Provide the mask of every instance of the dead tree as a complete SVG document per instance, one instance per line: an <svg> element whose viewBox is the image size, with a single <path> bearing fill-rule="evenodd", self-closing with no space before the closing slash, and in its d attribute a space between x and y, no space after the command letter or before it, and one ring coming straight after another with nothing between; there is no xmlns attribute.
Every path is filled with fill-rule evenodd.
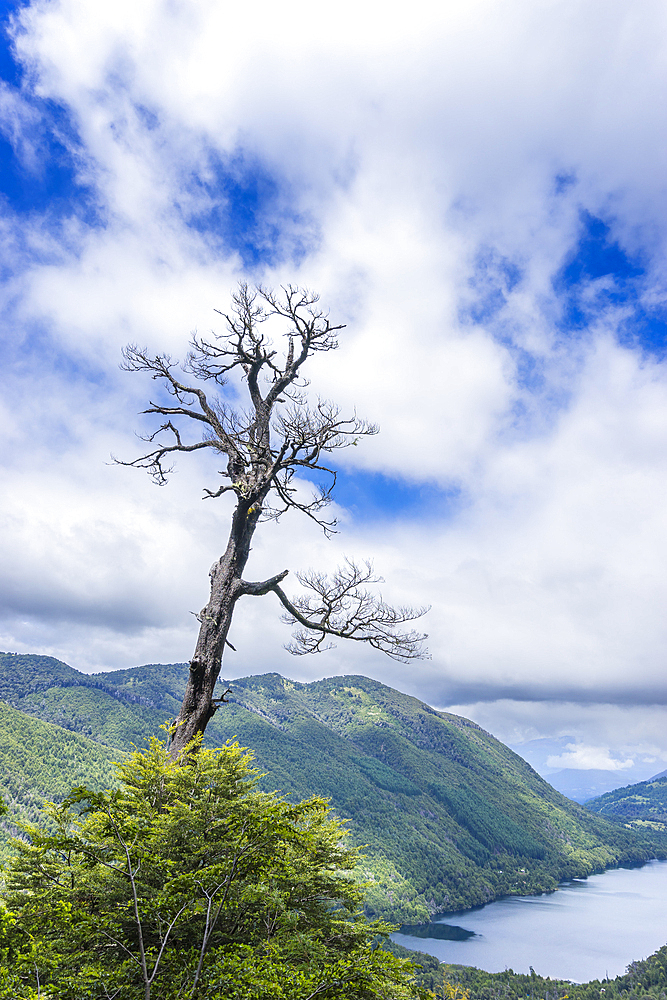
<svg viewBox="0 0 667 1000"><path fill-rule="evenodd" d="M289 570L257 583L243 579L254 533L259 522L278 518L291 508L314 520L328 534L336 523L323 517L336 481L336 471L325 462L327 455L356 443L360 437L377 433L377 428L354 415L345 419L333 403L319 399L313 403L306 398L302 367L312 354L336 349L339 329L317 305L319 296L289 285L279 294L241 284L229 313L222 313L227 331L207 338L194 335L188 356L181 367L167 355L152 355L132 344L123 351L125 370L148 372L167 393L142 412L164 418L157 430L143 439L153 446L143 456L121 464L146 469L160 486L166 483L174 454L209 449L223 457L222 486L204 492L207 499L232 493L235 501L226 551L210 568L210 599L198 616L200 628L183 701L171 739L174 756L197 734L204 731L220 700L213 696L235 607L241 597L275 593L284 607L284 620L298 627L289 649L298 654L326 649L332 636L366 642L402 662L423 656L422 643L427 636L401 626L423 614L427 609L391 608L366 587L379 581L368 562L361 567L349 559L331 578L313 573L296 575L308 594L290 600L280 586ZM324 482L310 500L304 500L300 472L324 477ZM230 405L229 380L240 377L241 390L248 395L246 408ZM284 323L284 350L273 345L265 321ZM186 439L185 428L202 431L199 441Z"/></svg>

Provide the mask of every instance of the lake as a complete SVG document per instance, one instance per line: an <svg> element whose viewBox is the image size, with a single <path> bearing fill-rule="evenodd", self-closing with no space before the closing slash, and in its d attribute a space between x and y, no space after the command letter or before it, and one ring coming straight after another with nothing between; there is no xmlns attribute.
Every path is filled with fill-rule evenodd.
<svg viewBox="0 0 667 1000"><path fill-rule="evenodd" d="M667 943L667 861L652 861L640 868L611 870L588 878L563 883L554 894L529 897L508 897L478 908L444 916L419 931L419 937L399 932L391 936L393 940L406 947L426 952L445 962L475 966L492 973L511 968L516 972L528 973L531 965L539 975L581 982L623 974L629 962L646 957Z"/></svg>

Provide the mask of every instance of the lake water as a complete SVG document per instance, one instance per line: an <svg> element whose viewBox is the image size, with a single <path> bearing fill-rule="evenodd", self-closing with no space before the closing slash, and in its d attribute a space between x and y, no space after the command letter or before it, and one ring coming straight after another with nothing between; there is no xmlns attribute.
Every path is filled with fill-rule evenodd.
<svg viewBox="0 0 667 1000"><path fill-rule="evenodd" d="M478 908L444 916L423 930L429 937L397 933L391 936L398 944L433 955L443 962L474 966L492 973L510 968L517 972L528 973L531 965L541 976L584 982L622 974L630 962L647 957L667 942L667 861L652 861L640 868L611 870L588 878L565 883L553 894L530 897L508 897Z"/></svg>

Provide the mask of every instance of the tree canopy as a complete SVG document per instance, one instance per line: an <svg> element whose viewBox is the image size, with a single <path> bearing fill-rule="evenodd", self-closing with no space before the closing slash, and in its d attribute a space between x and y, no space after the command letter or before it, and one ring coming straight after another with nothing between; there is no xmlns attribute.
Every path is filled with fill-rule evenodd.
<svg viewBox="0 0 667 1000"><path fill-rule="evenodd" d="M216 751L203 748L174 760L165 744L154 739L146 752L136 752L118 767L119 787L103 794L77 787L62 805L49 807L49 828L28 827L29 841L15 841L17 853L6 870L5 908L0 919L0 953L3 967L0 996L16 998L58 997L64 1000L208 997L229 1000L315 1000L364 1000L423 996L414 984L412 967L375 945L391 928L365 919L360 909L364 891L353 873L358 853L347 846L344 825L330 814L326 801L315 797L295 805L259 790L251 754L234 743Z"/></svg>

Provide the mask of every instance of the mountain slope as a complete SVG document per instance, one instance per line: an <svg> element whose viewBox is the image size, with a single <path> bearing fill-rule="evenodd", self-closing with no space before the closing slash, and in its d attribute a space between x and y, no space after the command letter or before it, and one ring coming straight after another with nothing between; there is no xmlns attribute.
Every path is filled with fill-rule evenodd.
<svg viewBox="0 0 667 1000"><path fill-rule="evenodd" d="M84 783L98 790L108 787L113 780L112 760L122 756L120 752L46 722L32 718L0 702L0 794L9 808L9 815L0 825L0 854L4 851L7 837L17 832L15 821L37 822L45 801L61 801L74 785Z"/></svg>
<svg viewBox="0 0 667 1000"><path fill-rule="evenodd" d="M667 833L667 775L660 775L650 780L619 788L586 802L586 807L596 813L605 817L633 827L648 826Z"/></svg>
<svg viewBox="0 0 667 1000"><path fill-rule="evenodd" d="M663 1000L667 995L667 946L663 946L647 958L630 963L625 973L614 978L577 983L540 976L531 969L530 974L519 974L510 969L494 974L474 967L442 963L426 953L410 951L390 942L389 948L400 957L410 957L424 968L418 976L418 982L442 996L443 981L460 986L459 998L465 990L477 1000L551 1000L655 1000Z"/></svg>
<svg viewBox="0 0 667 1000"><path fill-rule="evenodd" d="M526 762L471 721L434 710L417 700L364 677L337 677L309 684L293 683L274 673L227 682L233 689L230 699L215 715L205 735L209 744L219 744L235 737L255 751L265 786L297 799L313 794L327 795L340 816L351 818L350 831L356 843L367 845L364 869L371 882L370 907L403 922L420 922L436 912L480 904L503 894L518 894L554 888L559 879L587 873L623 861L640 861L656 852L636 834L606 822L557 793ZM1 654L0 659L0 692L15 708L124 749L144 742L165 720L175 717L185 682L187 664L153 665L89 676L49 658Z"/></svg>

